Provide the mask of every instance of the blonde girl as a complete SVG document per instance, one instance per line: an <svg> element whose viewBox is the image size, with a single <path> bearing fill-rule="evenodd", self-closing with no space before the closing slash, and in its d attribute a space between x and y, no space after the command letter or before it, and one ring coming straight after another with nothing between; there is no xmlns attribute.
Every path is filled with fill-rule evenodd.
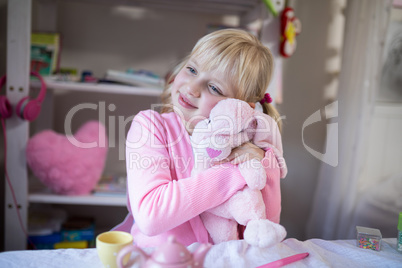
<svg viewBox="0 0 402 268"><path fill-rule="evenodd" d="M233 151L227 162L222 164L222 168L211 168L191 177L194 159L190 139L194 126L201 120L208 118L211 109L221 100L228 98L236 98L249 102L252 107L261 100L264 111L277 120L280 126L279 115L270 102L269 96L265 94L271 78L273 67L273 59L269 49L262 45L258 39L245 31L234 29L227 29L214 32L205 36L199 40L190 54L174 71L163 94L163 107L161 113L150 110L144 111L135 116L127 136L126 147L126 156L128 188L127 192L129 216L116 229L129 231L134 237L134 242L140 246L156 246L165 241L169 235L174 235L178 241L186 245L196 242L212 242L199 216L203 212L224 202L246 185L236 164L242 161L243 155L263 161L269 159L270 165L265 165L267 176L267 184L262 192L266 206L267 218L279 224L281 206L279 167L271 150L264 151L250 143L244 144Z"/></svg>

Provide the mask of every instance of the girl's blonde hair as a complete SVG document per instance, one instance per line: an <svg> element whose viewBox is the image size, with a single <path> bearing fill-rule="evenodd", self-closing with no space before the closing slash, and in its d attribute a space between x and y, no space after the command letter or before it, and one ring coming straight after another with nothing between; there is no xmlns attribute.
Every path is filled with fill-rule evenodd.
<svg viewBox="0 0 402 268"><path fill-rule="evenodd" d="M253 35L243 30L235 29L225 29L213 32L203 37L197 42L189 56L184 59L173 71L161 96L163 104L171 104L171 83L179 71L186 65L188 60L193 56L202 61L201 63L206 70L210 70L214 69L225 70L225 74L230 80L233 86L237 88L235 98L248 102L254 103L263 99L265 92L269 85L274 67L273 56L269 49L265 46ZM281 129L281 121L279 113L274 106L265 102L262 106L264 112L275 119ZM161 112L167 112L172 110L170 105L165 105Z"/></svg>

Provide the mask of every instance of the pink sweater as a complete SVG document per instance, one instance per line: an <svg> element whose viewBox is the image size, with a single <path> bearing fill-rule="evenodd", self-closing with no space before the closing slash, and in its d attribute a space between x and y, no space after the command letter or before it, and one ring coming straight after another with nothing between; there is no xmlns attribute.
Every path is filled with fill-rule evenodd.
<svg viewBox="0 0 402 268"><path fill-rule="evenodd" d="M129 214L125 221L117 229L123 230L130 223L135 243L142 247L154 247L165 241L169 235L175 235L178 241L186 245L196 242L212 242L199 216L203 212L222 203L246 185L237 167L226 162L225 168L214 167L204 171L192 177L190 176L193 164L193 153L189 136L178 116L174 113L160 114L150 110L139 113L134 119L127 136L126 147L126 160L128 185L128 206ZM275 157L269 149L265 155L263 162L267 172L267 185L262 191L268 218L275 222L279 222L281 208L280 181L279 169ZM132 216L136 220L133 225Z"/></svg>

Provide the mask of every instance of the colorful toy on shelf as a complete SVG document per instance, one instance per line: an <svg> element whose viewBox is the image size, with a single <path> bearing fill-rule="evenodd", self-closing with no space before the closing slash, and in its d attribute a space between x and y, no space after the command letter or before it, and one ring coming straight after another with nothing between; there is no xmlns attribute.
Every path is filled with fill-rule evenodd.
<svg viewBox="0 0 402 268"><path fill-rule="evenodd" d="M74 135L63 135L56 133L52 130L46 130L39 133L29 139L26 150L27 162L33 173L40 181L55 193L65 195L85 195L90 193L100 179L105 163L108 148L108 144L106 132L104 125L97 121L89 121L82 126Z"/></svg>
<svg viewBox="0 0 402 268"><path fill-rule="evenodd" d="M278 16L279 12L282 11L285 5L285 0L277 0L273 1L269 0L263 0L264 3L268 9L272 14L274 17Z"/></svg>
<svg viewBox="0 0 402 268"><path fill-rule="evenodd" d="M294 10L290 7L286 7L282 13L281 18L281 26L280 49L280 54L284 57L289 57L295 52L297 44L296 40L296 36L301 33L301 24L300 19L296 18Z"/></svg>

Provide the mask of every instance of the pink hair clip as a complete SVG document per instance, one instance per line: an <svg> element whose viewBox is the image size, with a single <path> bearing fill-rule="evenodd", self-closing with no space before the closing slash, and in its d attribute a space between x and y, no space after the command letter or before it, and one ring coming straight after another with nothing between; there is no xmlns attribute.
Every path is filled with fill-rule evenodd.
<svg viewBox="0 0 402 268"><path fill-rule="evenodd" d="M260 103L261 105L265 103L265 102L267 103L271 103L272 101L272 99L269 93L265 93L264 97L262 97L264 98L260 100Z"/></svg>

